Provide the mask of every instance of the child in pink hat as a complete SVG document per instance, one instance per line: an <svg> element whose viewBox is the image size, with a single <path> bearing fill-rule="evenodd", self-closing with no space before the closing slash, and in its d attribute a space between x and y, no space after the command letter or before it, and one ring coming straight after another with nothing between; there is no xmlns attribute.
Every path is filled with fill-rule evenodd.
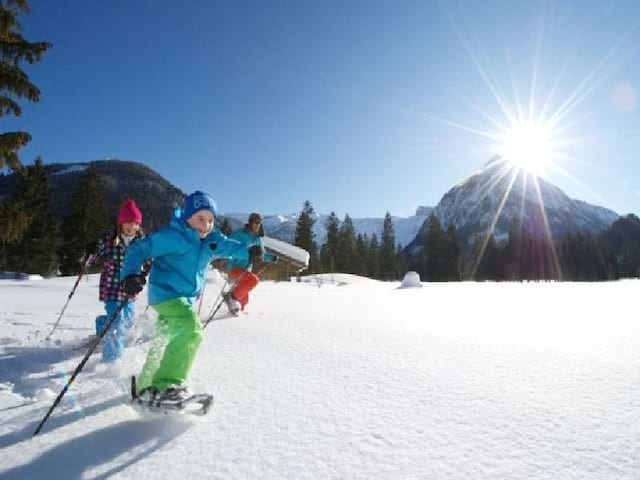
<svg viewBox="0 0 640 480"><path fill-rule="evenodd" d="M126 296L120 291L121 273L121 267L128 247L137 240L144 237L141 227L143 216L135 201L128 199L120 208L117 218L118 227L98 240L96 250L93 254L93 260L89 263L102 262L102 270L100 278L99 299L105 303L106 315L101 315L96 318L96 333L101 334L111 317ZM120 358L126 345L127 334L133 323L136 306L130 297L129 301L121 311L118 318L113 322L108 333L104 336L103 361L108 362L113 362Z"/></svg>

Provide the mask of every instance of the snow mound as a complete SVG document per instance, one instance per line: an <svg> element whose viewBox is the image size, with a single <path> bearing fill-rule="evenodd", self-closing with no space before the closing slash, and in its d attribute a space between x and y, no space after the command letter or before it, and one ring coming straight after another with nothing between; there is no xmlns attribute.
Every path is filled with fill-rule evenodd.
<svg viewBox="0 0 640 480"><path fill-rule="evenodd" d="M43 280L43 277L41 275L24 273L20 272L14 272L2 271L0 274L0 280Z"/></svg>
<svg viewBox="0 0 640 480"><path fill-rule="evenodd" d="M423 285L421 284L419 274L414 271L408 271L404 276L401 284L399 288L422 288Z"/></svg>

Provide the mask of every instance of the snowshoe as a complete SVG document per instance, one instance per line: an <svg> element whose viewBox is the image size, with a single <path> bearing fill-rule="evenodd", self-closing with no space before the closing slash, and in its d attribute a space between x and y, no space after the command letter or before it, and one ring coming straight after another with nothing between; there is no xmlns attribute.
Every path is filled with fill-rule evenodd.
<svg viewBox="0 0 640 480"><path fill-rule="evenodd" d="M233 296L228 296L225 300L229 313L235 316L238 316L241 310L241 306L240 302L232 297Z"/></svg>
<svg viewBox="0 0 640 480"><path fill-rule="evenodd" d="M198 394L190 394L185 387L177 386L160 391L153 387L148 387L137 393L135 376L132 376L131 387L132 403L145 407L152 411L163 413L180 413L198 415L203 415L207 413L214 399L212 395L204 393Z"/></svg>

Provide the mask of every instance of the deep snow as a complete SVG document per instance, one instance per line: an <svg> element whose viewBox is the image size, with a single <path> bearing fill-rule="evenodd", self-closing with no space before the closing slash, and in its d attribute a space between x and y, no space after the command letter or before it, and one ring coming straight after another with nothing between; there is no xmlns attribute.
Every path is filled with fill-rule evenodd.
<svg viewBox="0 0 640 480"><path fill-rule="evenodd" d="M127 403L128 376L140 369L154 317L139 300L140 320L124 360L108 368L95 353L39 436L31 439L31 434L86 350L82 347L102 306L97 302L97 276L82 282L50 343L45 341L75 279L0 280L0 479L194 478L435 479L640 479L640 314L637 307L638 280L596 284L548 283L496 284L487 283L425 284L421 289L398 289L399 282L385 283L344 275L327 275L301 283L262 283L252 296L247 314L214 322L208 328L190 379L192 389L210 391L217 398L210 414L200 419L139 413ZM207 287L203 314L207 313L221 283L216 277Z"/></svg>

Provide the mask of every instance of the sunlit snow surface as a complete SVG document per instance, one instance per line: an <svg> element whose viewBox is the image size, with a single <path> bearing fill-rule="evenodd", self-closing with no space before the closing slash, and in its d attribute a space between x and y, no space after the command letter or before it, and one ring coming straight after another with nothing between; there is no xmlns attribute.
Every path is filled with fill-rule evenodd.
<svg viewBox="0 0 640 480"><path fill-rule="evenodd" d="M592 284L550 283L496 284L484 283L426 284L420 289L398 289L399 283L382 283L351 276L327 275L302 283L262 283L252 295L247 314L211 323L207 330L190 379L191 389L212 392L217 400L209 415L200 419L142 414L127 404L128 375L140 370L154 316L139 302L140 319L131 346L121 364L107 369L95 354L37 438L30 439L34 429L85 352L82 345L93 328L93 317L102 311L97 299L97 276L82 282L51 342L44 341L73 284L74 278L33 281L0 280L0 479L190 478L259 479L635 479L640 478L640 311L637 300L640 281ZM220 279L208 283L202 313L208 312L220 286Z"/></svg>

